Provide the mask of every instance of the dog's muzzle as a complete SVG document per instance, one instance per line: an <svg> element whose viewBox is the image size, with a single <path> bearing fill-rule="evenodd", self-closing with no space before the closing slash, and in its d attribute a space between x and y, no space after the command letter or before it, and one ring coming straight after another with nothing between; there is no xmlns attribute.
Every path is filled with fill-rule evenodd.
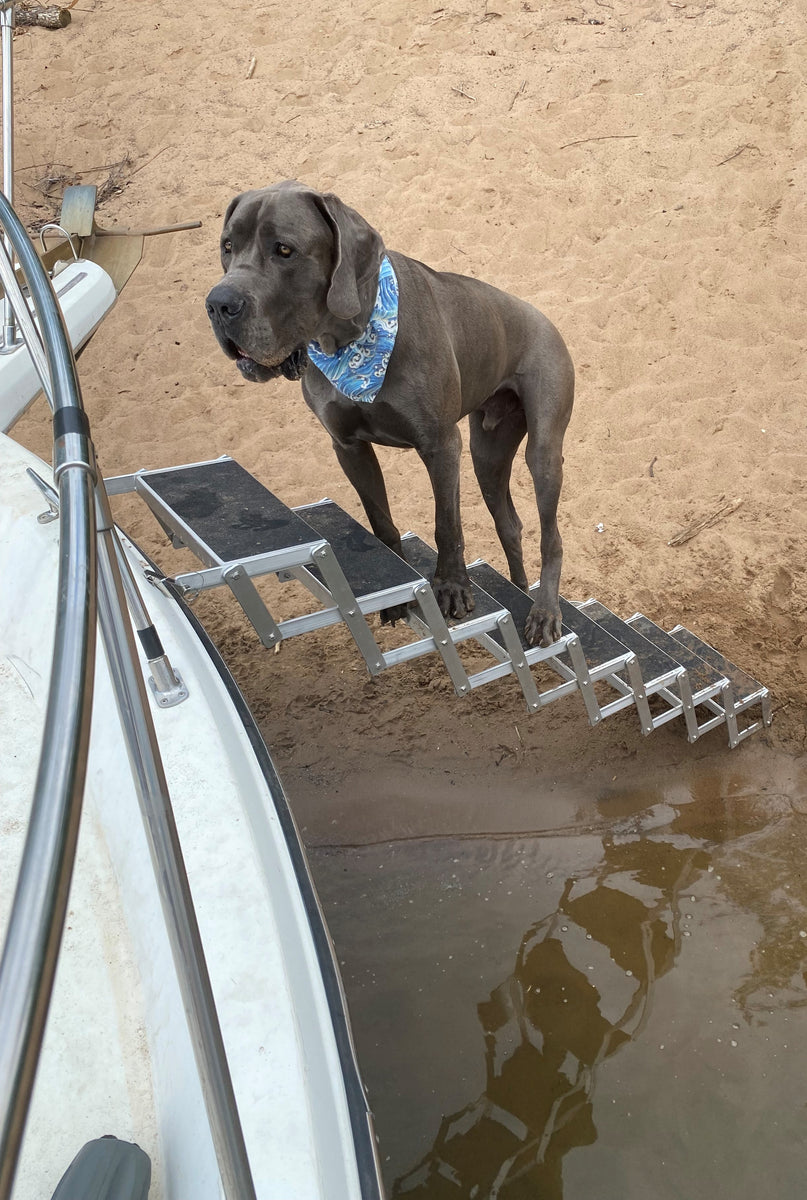
<svg viewBox="0 0 807 1200"><path fill-rule="evenodd" d="M269 366L256 362L245 355L240 354L236 360L236 364L246 378L252 381L263 381L282 376L291 381L297 381L301 378L309 363L306 347L298 347L281 362L274 366Z"/></svg>
<svg viewBox="0 0 807 1200"><path fill-rule="evenodd" d="M293 382L300 379L310 361L305 346L299 346L275 361L260 361L243 349L237 340L238 326L247 306L246 297L225 283L221 283L212 289L206 300L206 309L216 337L224 353L234 361L244 377L251 382L264 382L282 375Z"/></svg>

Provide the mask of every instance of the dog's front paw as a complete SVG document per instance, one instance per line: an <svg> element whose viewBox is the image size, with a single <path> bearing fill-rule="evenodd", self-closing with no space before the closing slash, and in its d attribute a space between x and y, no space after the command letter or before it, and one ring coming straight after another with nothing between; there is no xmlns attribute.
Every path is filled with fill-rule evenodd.
<svg viewBox="0 0 807 1200"><path fill-rule="evenodd" d="M475 606L475 602L470 581L467 576L458 580L446 580L435 578L432 585L441 613L447 618L462 619L471 613Z"/></svg>
<svg viewBox="0 0 807 1200"><path fill-rule="evenodd" d="M535 646L540 645L546 647L559 640L562 635L561 613L558 606L549 612L538 600L533 606L528 615L525 625L525 636L529 644Z"/></svg>

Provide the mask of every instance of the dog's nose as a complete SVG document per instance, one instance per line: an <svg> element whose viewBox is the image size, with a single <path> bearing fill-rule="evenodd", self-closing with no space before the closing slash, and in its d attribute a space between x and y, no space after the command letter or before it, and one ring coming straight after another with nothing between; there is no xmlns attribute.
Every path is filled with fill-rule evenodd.
<svg viewBox="0 0 807 1200"><path fill-rule="evenodd" d="M238 317L243 311L246 305L246 300L244 296L231 286L223 283L215 286L208 295L206 302L206 307L209 317L218 317L225 320L232 320Z"/></svg>

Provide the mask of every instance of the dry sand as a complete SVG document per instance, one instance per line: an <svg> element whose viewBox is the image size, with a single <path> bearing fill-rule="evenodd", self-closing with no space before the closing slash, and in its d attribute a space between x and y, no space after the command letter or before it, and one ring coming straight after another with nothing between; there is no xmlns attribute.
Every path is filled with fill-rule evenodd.
<svg viewBox="0 0 807 1200"><path fill-rule="evenodd" d="M562 330L577 366L577 401L568 436L560 521L565 547L563 592L574 599L594 595L623 616L640 609L666 626L683 621L772 688L776 717L766 742L734 752L729 771L781 750L803 755L807 696L804 315L806 305L804 17L794 0L736 4L479 0L298 4L234 0L214 7L125 0L79 0L66 30L21 32L16 41L17 191L24 219L32 224L54 214L64 179L111 184L99 221L131 227L199 218L201 230L148 241L143 262L81 360L84 393L103 469L111 474L231 454L291 505L330 496L360 517L359 503L337 467L329 442L292 382L246 385L213 342L203 298L219 274L217 248L222 212L235 192L290 177L338 194L379 229L389 245L437 267L478 275L537 304ZM690 754L729 754L718 732L693 749L670 727L643 741L628 713L591 732L573 700L530 719L512 678L457 701L442 672L428 659L370 681L349 639L339 629L286 643L280 655L265 652L228 598L208 595L197 606L250 698L285 780L304 805L338 789L346 804L360 793L355 774L392 762L407 787L443 790L482 779L493 800L509 779L608 776L629 759L645 777ZM398 523L430 538L433 520L428 480L415 454L381 452ZM505 565L465 453L462 510L468 553ZM529 572L538 575L538 520L526 467L518 460L513 491L524 524ZM121 501L120 517L145 550L169 567L173 560L151 516ZM737 498L741 507L679 548L667 545L676 533ZM46 415L39 404L17 427L23 441L47 453Z"/></svg>

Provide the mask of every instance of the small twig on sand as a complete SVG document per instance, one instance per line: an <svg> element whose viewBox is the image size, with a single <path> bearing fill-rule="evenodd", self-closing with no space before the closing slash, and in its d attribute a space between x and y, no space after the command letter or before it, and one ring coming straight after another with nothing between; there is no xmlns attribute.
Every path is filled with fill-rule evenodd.
<svg viewBox="0 0 807 1200"><path fill-rule="evenodd" d="M457 94L462 96L472 101L476 102L476 98L468 93L462 86L458 87L453 87L452 85L451 90Z"/></svg>
<svg viewBox="0 0 807 1200"><path fill-rule="evenodd" d="M654 479L654 465L658 460L657 456L654 456L649 465L649 476Z"/></svg>
<svg viewBox="0 0 807 1200"><path fill-rule="evenodd" d="M165 146L158 151L152 156L139 166L134 169L131 173L132 176L138 173L151 163L169 147Z"/></svg>
<svg viewBox="0 0 807 1200"><path fill-rule="evenodd" d="M759 153L759 147L753 144L746 143L739 146L727 157L719 162L717 165L723 165L728 162L731 161L747 150L755 150Z"/></svg>
<svg viewBox="0 0 807 1200"><path fill-rule="evenodd" d="M512 111L518 97L524 93L526 89L527 81L526 78L522 83L520 87L516 92L509 106L508 111Z"/></svg>
<svg viewBox="0 0 807 1200"><path fill-rule="evenodd" d="M246 79L251 79L254 73L257 63L257 59L254 55L250 60L248 68L246 74Z"/></svg>
<svg viewBox="0 0 807 1200"><path fill-rule="evenodd" d="M619 134L615 135L604 135L581 139L559 146L560 150L573 146L598 141L616 139L629 139L638 137L640 135L632 134Z"/></svg>
<svg viewBox="0 0 807 1200"><path fill-rule="evenodd" d="M692 539L700 532L724 519L736 510L742 503L742 499L738 498L734 500L723 503L720 508L710 515L689 526L674 537L667 544L671 546L679 546Z"/></svg>

